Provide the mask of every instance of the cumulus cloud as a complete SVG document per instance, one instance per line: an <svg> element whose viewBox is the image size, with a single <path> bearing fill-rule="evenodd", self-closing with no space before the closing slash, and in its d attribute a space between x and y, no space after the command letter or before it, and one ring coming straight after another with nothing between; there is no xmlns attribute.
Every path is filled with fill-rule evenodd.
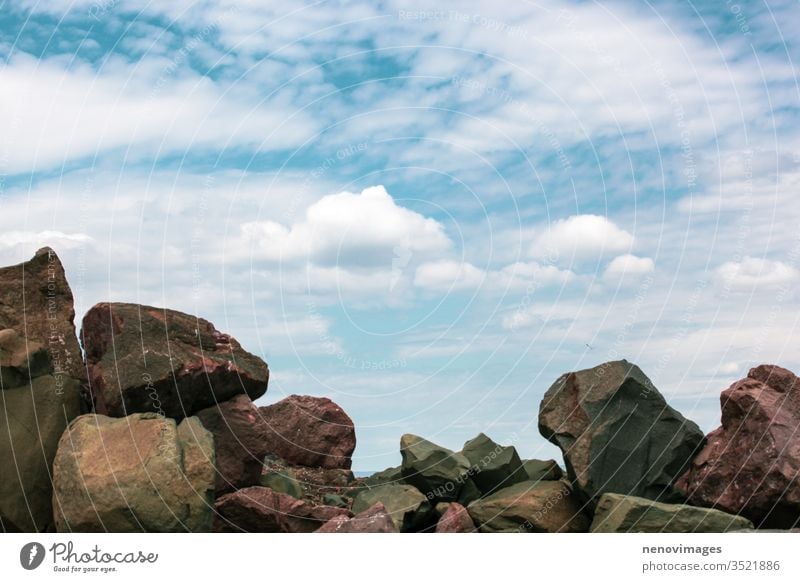
<svg viewBox="0 0 800 582"><path fill-rule="evenodd" d="M441 260L420 265L416 270L414 278L415 286L430 290L445 291L479 287L485 279L486 272L469 263L449 260Z"/></svg>
<svg viewBox="0 0 800 582"><path fill-rule="evenodd" d="M66 233L59 231L48 230L44 231L20 231L16 230L0 234L0 248L5 249L11 249L19 246L23 246L27 249L34 248L40 248L44 246L49 246L60 249L71 249L94 241L90 236L80 233Z"/></svg>
<svg viewBox="0 0 800 582"><path fill-rule="evenodd" d="M479 268L469 262L449 260L440 260L421 264L415 271L414 286L431 291L445 292L483 287L486 291L515 292L527 290L533 291L543 286L552 285L561 285L574 279L575 275L572 271L559 269L551 265L541 265L535 262L517 262L496 270Z"/></svg>
<svg viewBox="0 0 800 582"><path fill-rule="evenodd" d="M396 265L405 258L409 260L417 253L425 255L446 252L452 245L440 222L398 205L382 185L364 189L360 194L345 192L326 196L307 208L304 219L288 226L272 221L256 221L242 225L243 242L256 258L272 261L312 260L316 263L359 266Z"/></svg>
<svg viewBox="0 0 800 582"><path fill-rule="evenodd" d="M720 283L726 288L737 291L743 291L761 289L774 289L797 282L800 277L800 273L797 268L778 261L750 257L746 257L740 262L726 262L717 269L717 275Z"/></svg>
<svg viewBox="0 0 800 582"><path fill-rule="evenodd" d="M614 258L605 269L604 277L608 279L618 279L627 276L643 275L653 272L655 267L652 259L645 257L639 257L632 254L624 254Z"/></svg>
<svg viewBox="0 0 800 582"><path fill-rule="evenodd" d="M615 253L630 250L634 240L633 235L617 226L614 222L604 216L589 214L571 216L566 219L556 221L551 225L535 239L533 249L534 255L548 258L552 260L567 260L596 258L605 253Z"/></svg>

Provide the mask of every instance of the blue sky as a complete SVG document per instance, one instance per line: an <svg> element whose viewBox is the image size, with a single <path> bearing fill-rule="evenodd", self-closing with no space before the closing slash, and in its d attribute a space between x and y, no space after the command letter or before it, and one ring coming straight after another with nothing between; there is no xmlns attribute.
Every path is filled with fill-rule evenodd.
<svg viewBox="0 0 800 582"><path fill-rule="evenodd" d="M355 469L377 470L397 462L400 434L411 431L456 448L480 430L530 456L557 456L538 434L536 423L540 396L561 373L622 357L638 363L673 404L708 431L719 422L719 392L762 361L800 370L796 337L800 247L796 194L800 178L800 91L796 73L800 12L798 2L394 2L259 2L29 1L0 2L0 259L6 264L24 260L45 243L59 250L77 296L79 317L98 300L117 300L167 306L206 317L267 359L274 374L264 404L294 393L331 396L349 412L358 427Z"/></svg>

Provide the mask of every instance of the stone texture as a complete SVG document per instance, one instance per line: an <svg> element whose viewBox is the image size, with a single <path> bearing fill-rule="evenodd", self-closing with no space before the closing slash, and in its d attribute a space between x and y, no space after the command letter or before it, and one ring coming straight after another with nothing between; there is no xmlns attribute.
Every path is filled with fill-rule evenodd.
<svg viewBox="0 0 800 582"><path fill-rule="evenodd" d="M328 398L292 395L272 405L260 408L261 417L266 424L265 437L270 451L292 464L333 469L350 469L352 462L351 458L356 446L356 438L353 422L343 409Z"/></svg>
<svg viewBox="0 0 800 582"><path fill-rule="evenodd" d="M465 443L462 452L471 465L472 471L471 478L483 495L528 480L528 476L517 453L516 449L512 446L501 446L481 432L477 437Z"/></svg>
<svg viewBox="0 0 800 582"><path fill-rule="evenodd" d="M431 524L435 515L432 507L424 495L412 486L408 485L387 484L370 489L362 490L354 499L352 511L357 514L365 511L380 502L391 516L397 531L406 532L411 532L420 530Z"/></svg>
<svg viewBox="0 0 800 582"><path fill-rule="evenodd" d="M213 438L196 417L189 417L176 426L175 420L165 418L153 413L143 413L119 419L93 414L84 415L75 420L61 438L54 464L55 521L58 532L196 532L211 531L214 483L215 476Z"/></svg>
<svg viewBox="0 0 800 582"><path fill-rule="evenodd" d="M241 488L258 484L262 471L263 458L267 453L267 445L265 441L263 424L260 420L258 409L247 395L242 394L218 405L199 411L197 416L214 437L217 470L216 491L219 495Z"/></svg>
<svg viewBox="0 0 800 582"><path fill-rule="evenodd" d="M436 533L472 533L476 531L475 524L464 506L454 502L449 504L437 523L435 530Z"/></svg>
<svg viewBox="0 0 800 582"><path fill-rule="evenodd" d="M583 510L583 505L570 490L567 484L561 481L528 481L501 490L488 497L471 503L466 509L482 533L529 533L584 532L589 530L590 520Z"/></svg>
<svg viewBox="0 0 800 582"><path fill-rule="evenodd" d="M642 498L617 494L604 494L600 498L595 511L590 531L595 532L686 533L711 533L747 529L752 529L753 525L748 519L712 509L699 508L683 504L666 504Z"/></svg>
<svg viewBox="0 0 800 582"><path fill-rule="evenodd" d="M403 484L402 468L399 466L397 467L390 467L382 471L373 474L368 477L360 478L358 481L358 486L373 487L386 484Z"/></svg>
<svg viewBox="0 0 800 582"><path fill-rule="evenodd" d="M316 531L324 524L340 515L346 517L350 514L346 509L312 504L275 491L269 488L256 486L243 489L220 497L215 504L216 517L214 523L214 530L218 532L309 533Z"/></svg>
<svg viewBox="0 0 800 582"><path fill-rule="evenodd" d="M469 478L471 472L470 462L460 453L456 453L413 434L406 434L401 437L402 475L405 482L414 486L430 500L457 500L462 487Z"/></svg>
<svg viewBox="0 0 800 582"><path fill-rule="evenodd" d="M335 517L317 530L317 533L396 533L396 528L392 518L381 503L377 503L365 511L358 514L350 519L343 515Z"/></svg>
<svg viewBox="0 0 800 582"><path fill-rule="evenodd" d="M268 472L263 474L260 479L259 485L263 487L268 487L274 491L288 495L297 499L303 498L304 494L304 490L298 481L287 472ZM323 503L326 505L337 505L330 503Z"/></svg>
<svg viewBox="0 0 800 582"><path fill-rule="evenodd" d="M694 459L689 469L677 484L686 492L691 504L716 508L748 517L759 527L786 529L800 525L800 397L800 380L791 372L778 366L762 365L750 370L747 377L734 383L721 394L722 425L708 435L706 446Z"/></svg>
<svg viewBox="0 0 800 582"><path fill-rule="evenodd" d="M117 417L137 412L155 412L179 420L243 393L255 400L266 392L269 374L267 365L258 357L245 351L235 339L218 331L209 321L173 310L125 303L99 303L84 316L81 336L87 360L91 390L96 412Z"/></svg>
<svg viewBox="0 0 800 582"><path fill-rule="evenodd" d="M530 481L531 480L535 481L542 480L557 480L561 479L563 475L563 471L556 461L552 460L543 461L543 460L530 459L521 461Z"/></svg>
<svg viewBox="0 0 800 582"><path fill-rule="evenodd" d="M603 493L611 492L638 496L660 501L679 502L686 498L674 487L674 482L684 472L704 441L704 436L696 424L686 419L670 406L638 367L623 360L603 364L591 369L565 374L556 381L546 393L540 407L539 428L542 435L562 449L570 480L583 497L595 501Z"/></svg>
<svg viewBox="0 0 800 582"><path fill-rule="evenodd" d="M85 376L82 358L75 331L73 297L61 262L51 249L43 248L31 260L15 266L0 268L0 357L3 361L0 382L3 397L0 401L0 465L4 472L0 485L0 531L44 532L53 530L52 485L52 465L59 439L70 421L80 414Z"/></svg>

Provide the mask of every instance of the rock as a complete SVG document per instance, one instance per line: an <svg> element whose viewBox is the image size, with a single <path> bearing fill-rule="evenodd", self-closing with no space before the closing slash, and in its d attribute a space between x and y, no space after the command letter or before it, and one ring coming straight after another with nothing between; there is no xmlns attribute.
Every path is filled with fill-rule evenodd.
<svg viewBox="0 0 800 582"><path fill-rule="evenodd" d="M177 427L175 421L152 413L142 413L118 419L95 414L82 415L73 422L61 438L54 464L55 523L58 532L211 532L214 483L215 478L213 438L196 417L185 418Z"/></svg>
<svg viewBox="0 0 800 582"><path fill-rule="evenodd" d="M82 357L75 330L73 297L60 261L51 248L40 249L30 261L12 267L0 268L0 356L2 360L0 376L0 464L4 472L0 485L0 532L44 532L53 530L52 481L52 465L60 437L70 421L80 414L83 388L86 380Z"/></svg>
<svg viewBox="0 0 800 582"><path fill-rule="evenodd" d="M471 471L470 464L466 457L412 434L406 434L401 437L402 473L405 482L416 487L420 491L430 500L457 500L463 486L469 479Z"/></svg>
<svg viewBox="0 0 800 582"><path fill-rule="evenodd" d="M746 516L759 527L785 529L800 526L800 381L792 372L776 366L762 365L750 370L747 377L734 383L721 394L722 425L707 436L707 444L694 459L690 467L677 484L687 494L690 503Z"/></svg>
<svg viewBox="0 0 800 582"><path fill-rule="evenodd" d="M465 443L462 452L471 465L472 472L471 478L483 495L489 494L495 490L507 487L528 480L528 476L517 453L516 449L512 446L501 446L481 432L477 437Z"/></svg>
<svg viewBox="0 0 800 582"><path fill-rule="evenodd" d="M362 490L354 499L352 511L357 514L365 511L377 503L382 503L391 517L398 531L405 532L417 531L429 525L434 516L433 508L425 497L413 486L407 485L387 484L370 489Z"/></svg>
<svg viewBox="0 0 800 582"><path fill-rule="evenodd" d="M379 472L373 474L368 477L362 478L359 480L359 484L368 487L373 487L385 484L403 484L402 469L403 468L399 467L391 467Z"/></svg>
<svg viewBox="0 0 800 582"><path fill-rule="evenodd" d="M545 395L540 407L539 428L542 435L562 449L569 477L583 497L594 502L602 493L618 493L638 496L658 501L679 502L686 499L674 486L674 482L685 470L694 455L702 445L704 438L699 428L670 406L638 367L623 360L603 364L591 369L565 374L552 385Z"/></svg>
<svg viewBox="0 0 800 582"><path fill-rule="evenodd" d="M541 461L543 460L523 460L522 463L529 480L537 481L540 480L558 480L562 478L563 472L560 466L553 460Z"/></svg>
<svg viewBox="0 0 800 582"><path fill-rule="evenodd" d="M463 484L456 501L465 507L469 505L471 502L481 498L482 496L481 492L471 479L467 479Z"/></svg>
<svg viewBox="0 0 800 582"><path fill-rule="evenodd" d="M350 504L347 498L341 495L328 493L323 495L323 503L326 505L330 505L336 507L345 508L349 508Z"/></svg>
<svg viewBox="0 0 800 582"><path fill-rule="evenodd" d="M270 451L292 464L331 469L350 469L352 456L356 445L355 429L352 420L342 409L328 398L292 395L272 405L260 408L261 416L267 426L265 437Z"/></svg>
<svg viewBox="0 0 800 582"><path fill-rule="evenodd" d="M394 533L397 531L391 516L387 512L382 503L377 503L365 511L358 514L351 518L348 518L343 515L334 518L317 530L317 533Z"/></svg>
<svg viewBox="0 0 800 582"><path fill-rule="evenodd" d="M267 452L264 428L260 420L258 409L247 395L242 394L218 405L199 411L197 415L204 427L210 431L214 437L217 470L216 491L219 495L241 488L258 484L261 477L263 459Z"/></svg>
<svg viewBox="0 0 800 582"><path fill-rule="evenodd" d="M499 491L490 496L472 503L466 508L481 532L490 533L507 532L528 533L583 532L588 531L590 523L588 516L584 513L582 504L570 490L567 484L561 481L527 481Z"/></svg>
<svg viewBox="0 0 800 582"><path fill-rule="evenodd" d="M285 494L298 499L304 498L304 490L295 478L283 472L268 472L261 475L260 484L263 487L267 487L276 492ZM324 504L337 506L336 504L328 503Z"/></svg>
<svg viewBox="0 0 800 582"><path fill-rule="evenodd" d="M260 358L245 351L235 339L219 331L208 321L173 310L123 303L99 303L85 315L81 334L89 372L89 380L96 411L109 416L119 417L138 412L154 412L179 420L243 393L255 400L266 392L269 374L268 367Z"/></svg>
<svg viewBox="0 0 800 582"><path fill-rule="evenodd" d="M316 531L324 524L338 516L348 516L349 512L345 509L321 505L317 506L265 487L256 486L243 489L220 497L215 504L216 517L214 523L214 532L310 533Z"/></svg>
<svg viewBox="0 0 800 582"><path fill-rule="evenodd" d="M600 497L595 512L590 531L595 532L686 533L711 533L752 528L753 523L742 517L711 509L699 508L683 504L666 504L642 498L617 494L605 494Z"/></svg>
<svg viewBox="0 0 800 582"><path fill-rule="evenodd" d="M466 509L461 505L457 503L450 503L447 509L442 515L437 523L435 533L471 533L475 532L475 524Z"/></svg>

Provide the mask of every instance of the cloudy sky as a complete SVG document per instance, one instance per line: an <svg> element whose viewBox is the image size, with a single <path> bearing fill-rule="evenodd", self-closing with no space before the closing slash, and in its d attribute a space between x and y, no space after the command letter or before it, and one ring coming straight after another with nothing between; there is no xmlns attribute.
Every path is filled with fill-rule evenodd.
<svg viewBox="0 0 800 582"><path fill-rule="evenodd" d="M554 456L556 450L539 437L536 422L540 396L561 373L622 357L639 364L673 405L708 431L719 423L719 392L754 365L769 361L799 371L797 288L800 277L800 89L795 71L800 52L800 8L796 0L675 2L439 1L278 1L0 0L0 261L6 265L28 259L39 246L53 245L66 264L80 316L97 301L116 300L171 307L208 318L268 361L274 374L264 404L294 393L330 396L347 410L357 425L356 470L381 469L398 461L399 435L410 431L455 448L481 430L529 456Z"/></svg>

